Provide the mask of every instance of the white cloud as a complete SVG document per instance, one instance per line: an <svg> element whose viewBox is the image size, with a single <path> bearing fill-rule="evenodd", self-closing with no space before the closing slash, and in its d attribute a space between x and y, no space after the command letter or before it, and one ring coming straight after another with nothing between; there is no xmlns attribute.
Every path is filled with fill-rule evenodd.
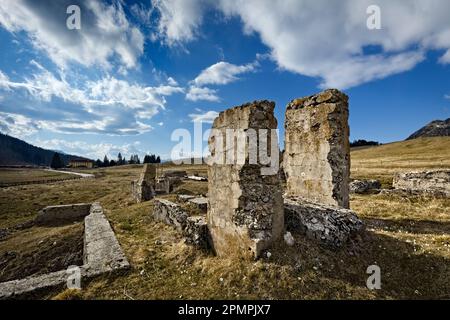
<svg viewBox="0 0 450 320"><path fill-rule="evenodd" d="M446 0L409 0L378 0L376 4L381 8L382 30L369 30L366 26L367 17L366 8L373 4L373 0L345 0L339 1L309 0L222 0L218 1L190 0L196 3L192 7L208 4L224 13L228 17L236 16L242 20L245 34L256 33L271 50L271 57L281 69L320 79L319 87L330 87L347 88L409 70L422 61L427 50L439 49L445 52L439 59L439 63L450 64L450 20L447 15L450 10L450 2ZM202 21L200 13L206 11L204 7L195 14L177 9L172 0L161 13L165 25L177 24L176 21L183 21L184 32L164 33L169 41L189 41L194 39ZM377 48L374 54L366 54L367 47Z"/></svg>
<svg viewBox="0 0 450 320"><path fill-rule="evenodd" d="M69 141L60 139L40 140L38 139L32 142L40 147L52 150L59 150L69 154L80 155L93 159L99 159L103 160L103 156L107 155L109 159L117 159L118 153L120 152L122 156L128 159L133 154L144 155L146 152L140 149L140 144L138 141L131 143L121 145L117 145L109 143L95 143L91 144L84 141Z"/></svg>
<svg viewBox="0 0 450 320"><path fill-rule="evenodd" d="M41 112L39 116L45 117L37 122L41 128L59 132L72 133L100 133L124 135L139 134L151 130L151 126L141 121L150 119L161 110L165 108L166 101L165 97L177 93L183 92L183 88L166 85L153 87L134 84L108 76L97 81L91 81L85 82L83 87L74 87L65 79L65 75L61 73L58 78L40 65L37 73L21 82L13 82L0 70L0 88L8 90L16 90L18 95L23 89L35 100L54 108L54 112L58 115L58 120L54 120L54 117L46 118L46 114ZM78 106L72 113L69 109L55 107L55 99L59 99L66 103Z"/></svg>
<svg viewBox="0 0 450 320"><path fill-rule="evenodd" d="M193 81L197 86L201 86L210 84L223 85L238 80L237 76L243 73L255 71L258 63L257 62L244 65L236 65L226 62L221 61L203 70Z"/></svg>
<svg viewBox="0 0 450 320"><path fill-rule="evenodd" d="M219 115L219 113L215 111L207 111L207 112L199 114L189 114L190 119L191 117L192 122L212 123L213 123L214 119Z"/></svg>
<svg viewBox="0 0 450 320"><path fill-rule="evenodd" d="M185 41L194 39L198 32L198 28L202 21L204 5L208 2L204 0L152 0L152 5L161 13L158 22L158 28L159 34L155 36L162 39L169 45L179 44Z"/></svg>
<svg viewBox="0 0 450 320"><path fill-rule="evenodd" d="M38 123L35 122L31 119L22 115L2 112L0 112L0 132L16 137L23 137L28 136L35 133L41 129Z"/></svg>
<svg viewBox="0 0 450 320"><path fill-rule="evenodd" d="M445 94L444 97L445 99L449 99L450 101L450 94Z"/></svg>
<svg viewBox="0 0 450 320"><path fill-rule="evenodd" d="M186 99L192 101L199 101L201 100L215 102L219 102L220 100L216 93L218 91L206 87L202 87L190 86L189 90L186 95Z"/></svg>
<svg viewBox="0 0 450 320"><path fill-rule="evenodd" d="M55 2L48 6L43 6L40 2L25 0L10 1L6 0L0 0L0 25L10 32L18 33L25 30L29 39L35 48L45 51L52 61L61 67L65 67L68 62L76 62L85 66L91 66L96 65L107 69L111 68L111 61L116 55L119 59L122 68L135 68L138 63L138 57L143 54L144 37L139 29L131 25L126 17L120 0L113 0L111 6L98 1L84 0L77 3L81 9L81 30L69 30L66 26L66 9L74 1L66 0Z"/></svg>

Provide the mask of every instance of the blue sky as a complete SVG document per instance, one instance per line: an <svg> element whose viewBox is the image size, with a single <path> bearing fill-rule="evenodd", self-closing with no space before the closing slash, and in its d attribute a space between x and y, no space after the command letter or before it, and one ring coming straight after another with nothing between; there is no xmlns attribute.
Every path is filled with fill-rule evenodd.
<svg viewBox="0 0 450 320"><path fill-rule="evenodd" d="M171 141L171 133L178 128L193 130L193 121L202 121L206 130L217 113L229 107L260 99L267 99L276 101L276 113L282 137L285 105L292 99L313 94L330 87L341 89L350 96L351 139L368 139L386 142L401 140L431 120L448 118L450 107L450 3L445 0L377 1L355 0L333 1L271 0L172 0L120 1L68 0L50 1L0 0L0 131L20 138L39 146L94 158L115 157L119 151L126 155L152 153L168 158L176 141ZM66 25L67 7L73 4L80 6L81 30L69 30ZM373 3L380 8L381 29L370 30L367 26L367 7Z"/></svg>

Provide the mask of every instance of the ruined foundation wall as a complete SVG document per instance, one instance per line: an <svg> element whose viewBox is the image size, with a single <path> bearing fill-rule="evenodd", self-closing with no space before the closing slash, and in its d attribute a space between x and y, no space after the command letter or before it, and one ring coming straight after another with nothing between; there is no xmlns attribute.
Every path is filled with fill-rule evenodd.
<svg viewBox="0 0 450 320"><path fill-rule="evenodd" d="M393 187L398 189L427 192L431 194L433 193L447 195L445 196L450 196L450 170L432 170L428 171L423 171L400 173L395 174L393 180Z"/></svg>
<svg viewBox="0 0 450 320"><path fill-rule="evenodd" d="M69 220L81 219L88 215L90 210L91 204L81 203L82 204L61 205L53 206L49 206L44 208L40 211L35 219L35 223L39 225L52 224L62 222Z"/></svg>
<svg viewBox="0 0 450 320"><path fill-rule="evenodd" d="M220 256L225 256L231 254L242 254L257 257L261 254L261 251L269 247L271 243L280 237L284 229L284 222L282 192L278 176L278 170L272 175L261 175L262 164L250 164L248 148L245 148L245 163L237 164L208 164L208 190L209 204L207 218L208 226L215 252ZM267 101L255 101L255 102L232 108L220 113L214 122L213 127L223 133L224 159L230 153L237 154L238 148L236 141L234 146L226 143L225 134L227 129L239 129L243 130L254 129L259 132L258 129L277 129L277 122L273 112L275 103ZM212 150L217 142L212 135L209 142L211 152L213 157L217 156L216 150ZM266 133L270 136L270 130Z"/></svg>
<svg viewBox="0 0 450 320"><path fill-rule="evenodd" d="M313 202L342 207L349 208L350 149L349 141L348 110L348 97L336 89L330 89L315 95L291 101L287 106L285 122L285 149L283 166L286 177L286 196L299 196Z"/></svg>
<svg viewBox="0 0 450 320"><path fill-rule="evenodd" d="M156 169L155 165L149 164L145 164L139 178L140 179L136 181L132 181L131 186L131 190L133 199L138 203L150 200L154 197L155 193L155 185Z"/></svg>

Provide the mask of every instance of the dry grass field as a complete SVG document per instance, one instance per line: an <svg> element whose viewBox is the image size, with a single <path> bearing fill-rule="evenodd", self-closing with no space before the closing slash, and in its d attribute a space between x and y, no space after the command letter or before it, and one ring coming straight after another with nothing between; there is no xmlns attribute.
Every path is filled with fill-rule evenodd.
<svg viewBox="0 0 450 320"><path fill-rule="evenodd" d="M442 168L450 168L450 137L434 137L432 138L422 138L411 140L391 143L375 147L356 149L351 153L351 174L354 179L371 177L369 178L378 179L382 182L384 187L391 187L393 174L396 172L418 170Z"/></svg>
<svg viewBox="0 0 450 320"><path fill-rule="evenodd" d="M103 276L88 282L82 282L83 290L74 297L84 299L317 299L450 299L450 199L417 196L405 198L398 195L360 195L351 197L351 206L366 223L367 231L361 241L351 247L335 252L323 248L295 233L296 245L290 248L282 242L270 251L273 256L255 261L246 261L238 257L218 258L188 246L172 227L153 221L151 216L153 201L137 204L131 200L130 182L139 176L141 166L123 166L112 168L90 170L96 179L76 180L56 183L0 188L0 228L10 227L33 218L42 206L97 201L101 204L133 269L125 273ZM429 138L391 144L352 151L352 177L357 178L382 178L386 187L395 171L402 170L450 167L450 138ZM366 288L366 267L376 263L381 269L382 289L372 291ZM203 194L207 192L207 183L190 181L179 186L175 192L182 193ZM52 292L42 298L70 298L74 296L71 292ZM205 173L205 166L183 166L190 172ZM3 250L0 242L0 257Z"/></svg>
<svg viewBox="0 0 450 320"><path fill-rule="evenodd" d="M20 184L28 184L37 183L45 181L49 182L61 180L66 179L73 179L78 177L71 175L59 172L48 171L41 169L32 169L10 168L0 168L0 187L5 186Z"/></svg>

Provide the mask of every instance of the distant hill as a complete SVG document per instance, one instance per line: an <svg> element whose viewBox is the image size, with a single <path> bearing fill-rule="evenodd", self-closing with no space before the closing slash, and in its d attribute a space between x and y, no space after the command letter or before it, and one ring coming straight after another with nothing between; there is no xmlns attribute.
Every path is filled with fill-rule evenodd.
<svg viewBox="0 0 450 320"><path fill-rule="evenodd" d="M415 132L406 139L407 140L415 139L421 137L429 137L446 136L450 136L450 118L449 118L445 120L436 120L431 122L417 131Z"/></svg>
<svg viewBox="0 0 450 320"><path fill-rule="evenodd" d="M22 140L0 133L0 165L4 166L9 165L26 165L45 166L49 166L55 151L49 150L34 146ZM71 158L80 158L76 156L58 152L65 165L67 165Z"/></svg>

